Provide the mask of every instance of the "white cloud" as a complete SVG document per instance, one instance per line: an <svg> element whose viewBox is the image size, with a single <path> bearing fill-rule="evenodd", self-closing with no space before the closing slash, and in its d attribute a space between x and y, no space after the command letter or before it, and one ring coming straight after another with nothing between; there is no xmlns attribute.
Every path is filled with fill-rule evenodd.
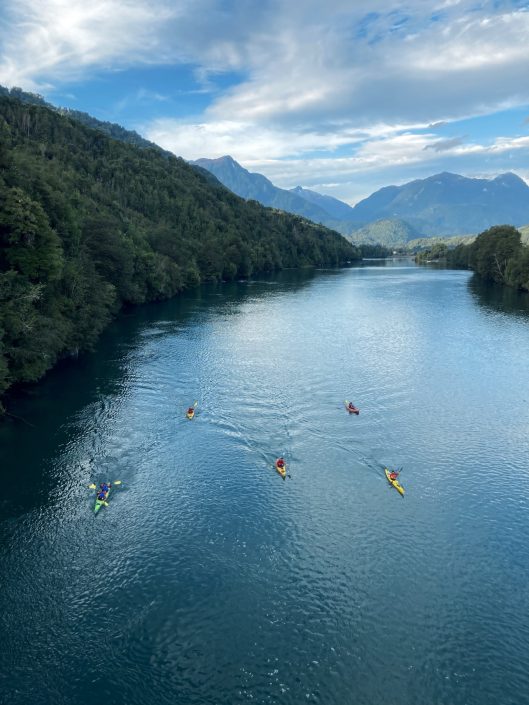
<svg viewBox="0 0 529 705"><path fill-rule="evenodd" d="M20 85L25 88L38 88L78 79L94 68L116 69L132 64L161 62L165 59L162 39L166 23L179 17L183 8L176 2L169 5L159 0L148 3L136 2L129 0L95 0L88 2L80 0L9 0L5 4L4 28L0 35L2 49L0 56L0 82L7 85Z"/></svg>
<svg viewBox="0 0 529 705"><path fill-rule="evenodd" d="M5 0L0 35L0 83L41 90L78 80L98 69L112 71L134 66L188 63L194 66L198 90L207 88L210 77L233 70L243 77L212 100L208 108L193 120L175 120L171 115L143 127L147 137L187 158L214 157L229 153L246 166L263 172L281 185L349 183L349 199L375 177L380 183L394 174L452 164L462 170L480 159L494 164L526 154L526 138L499 138L489 146L469 137L463 144L436 132L437 127L465 117L490 114L500 108L529 104L529 12L511 1L448 0L425 4L424 0L353 0L305 0L301 3L271 0L254 3L229 3L217 0L50 0ZM163 96L152 94L160 109Z"/></svg>
<svg viewBox="0 0 529 705"><path fill-rule="evenodd" d="M442 152L436 152L427 148L437 143L437 137L434 133L422 134L404 133L367 141L350 157L285 160L256 160L243 164L247 168L264 174L277 185L286 188L302 185L339 198L353 204L381 186L393 183L399 184L434 173L447 170L470 176L481 174L496 176L499 172L512 170L527 180L529 156L529 137L499 137L490 144L469 143L463 144L456 143Z"/></svg>
<svg viewBox="0 0 529 705"><path fill-rule="evenodd" d="M328 128L324 131L306 129L300 131L279 127L260 126L257 130L255 123L249 121L225 120L195 123L179 120L162 118L153 121L141 130L150 140L187 159L193 159L206 155L212 159L228 154L235 156L237 160L251 162L261 155L265 155L269 159L279 159L287 157L298 157L308 152L320 151L331 152L345 146L353 147L370 139L376 139L411 129L421 129L427 126L418 124L413 126L376 124L369 127L357 129L350 125L336 124L332 130Z"/></svg>

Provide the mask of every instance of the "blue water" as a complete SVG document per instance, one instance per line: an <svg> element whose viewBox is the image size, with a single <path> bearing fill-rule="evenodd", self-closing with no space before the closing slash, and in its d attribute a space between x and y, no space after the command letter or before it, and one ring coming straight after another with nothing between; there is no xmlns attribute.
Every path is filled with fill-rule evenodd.
<svg viewBox="0 0 529 705"><path fill-rule="evenodd" d="M94 352L65 363L10 404L14 418L0 426L2 489L0 496L0 702L12 705L260 704L385 705L523 705L529 701L529 303L520 295L482 288L465 272L419 268L406 261L334 271L286 272L273 279L205 287L169 302L128 311L111 326ZM96 517L89 482L123 480ZM383 466L403 466L404 499L385 481ZM290 476L283 481L272 466L277 455L285 455ZM362 409L358 417L345 413L345 397ZM184 410L197 399L197 416L188 422Z"/></svg>

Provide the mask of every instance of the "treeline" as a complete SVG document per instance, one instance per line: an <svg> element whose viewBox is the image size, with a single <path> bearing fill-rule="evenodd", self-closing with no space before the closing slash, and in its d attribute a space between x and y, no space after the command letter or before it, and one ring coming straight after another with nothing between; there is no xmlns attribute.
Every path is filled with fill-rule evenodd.
<svg viewBox="0 0 529 705"><path fill-rule="evenodd" d="M364 258L385 258L391 256L393 251L389 248L383 245L379 244L362 243L357 245L361 255Z"/></svg>
<svg viewBox="0 0 529 705"><path fill-rule="evenodd" d="M8 88L0 85L0 96L11 97L30 105L35 105L46 107L59 114L67 116L84 125L102 132L115 139L137 147L154 149L167 156L171 156L171 153L163 149L157 145L143 138L135 131L128 130L117 124L99 120L84 112L66 108L57 107L47 102L41 95L24 91L18 87Z"/></svg>
<svg viewBox="0 0 529 705"><path fill-rule="evenodd" d="M499 225L480 233L470 245L461 244L452 249L439 244L417 256L415 260L420 261L445 260L448 267L471 269L477 273L482 279L529 291L529 248L521 243L521 233L511 225Z"/></svg>
<svg viewBox="0 0 529 705"><path fill-rule="evenodd" d="M419 252L415 255L415 261L420 264L432 262L446 261L447 256L450 250L447 244L440 242L436 242L431 246Z"/></svg>
<svg viewBox="0 0 529 705"><path fill-rule="evenodd" d="M8 96L0 96L0 394L15 383L38 380L60 357L90 348L109 321L124 304L135 304L170 297L203 281L251 277L252 273L311 265L333 265L360 258L359 251L338 234L303 219L244 201L188 165L185 161L153 149L141 149L106 136L44 106L25 104Z"/></svg>

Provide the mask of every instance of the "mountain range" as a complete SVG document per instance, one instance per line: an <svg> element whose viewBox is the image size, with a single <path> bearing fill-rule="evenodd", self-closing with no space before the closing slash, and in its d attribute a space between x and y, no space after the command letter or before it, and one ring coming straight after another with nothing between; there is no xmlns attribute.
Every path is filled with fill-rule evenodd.
<svg viewBox="0 0 529 705"><path fill-rule="evenodd" d="M447 172L412 181L401 186L388 186L380 189L358 203L353 207L337 199L300 187L288 190L278 188L263 175L249 172L228 155L217 159L199 159L192 163L210 172L228 188L244 198L256 200L263 204L298 214L337 230L355 242L377 242L389 245L397 245L422 236L436 236L478 233L494 225L507 223L519 226L529 222L529 186L514 173L502 174L493 179L471 178Z"/></svg>
<svg viewBox="0 0 529 705"><path fill-rule="evenodd" d="M493 225L509 223L518 226L529 223L529 186L519 177L512 173L502 174L493 179L470 178L446 172L409 182L401 186L388 186L380 189L353 206L337 199L299 186L290 190L278 188L263 175L249 172L228 155L217 159L200 159L192 163L213 185L219 182L236 194L248 200L254 200L264 205L301 216L336 230L355 243L379 243L391 246L399 245L421 237L476 234ZM11 97L27 104L44 107L127 144L144 149L156 151L166 159L173 158L172 154L134 132L113 123L100 121L86 113L53 106L45 101L42 96L0 86L0 96Z"/></svg>
<svg viewBox="0 0 529 705"><path fill-rule="evenodd" d="M352 213L353 209L340 201L300 188L289 190L282 189L277 187L263 175L249 172L230 156L226 156L218 159L200 159L190 163L204 169L212 174L225 186L236 194L246 199L256 200L263 205L275 208L299 215L318 223L324 224L336 228L337 221L343 220L332 213L323 204L328 202L336 202L337 208L349 209Z"/></svg>

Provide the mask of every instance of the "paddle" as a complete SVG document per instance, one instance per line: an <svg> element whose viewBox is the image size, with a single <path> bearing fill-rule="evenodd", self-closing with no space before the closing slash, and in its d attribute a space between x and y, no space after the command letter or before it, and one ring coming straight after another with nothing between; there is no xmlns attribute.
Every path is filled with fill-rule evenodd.
<svg viewBox="0 0 529 705"><path fill-rule="evenodd" d="M193 418L195 415L195 410L198 404L198 401L195 401L192 407L188 407L188 409L186 412L186 416L188 416L188 418ZM193 414L191 415L190 416L191 410L193 410Z"/></svg>
<svg viewBox="0 0 529 705"><path fill-rule="evenodd" d="M350 400L344 400L344 404L347 411L351 414L351 413L357 415L358 415L359 411L353 404L353 409L349 407L350 402L351 404L353 403L348 401Z"/></svg>
<svg viewBox="0 0 529 705"><path fill-rule="evenodd" d="M88 489L97 489L97 486L93 483L89 485L88 484ZM122 482L121 480L117 480L110 484L114 485L118 485L122 484Z"/></svg>

